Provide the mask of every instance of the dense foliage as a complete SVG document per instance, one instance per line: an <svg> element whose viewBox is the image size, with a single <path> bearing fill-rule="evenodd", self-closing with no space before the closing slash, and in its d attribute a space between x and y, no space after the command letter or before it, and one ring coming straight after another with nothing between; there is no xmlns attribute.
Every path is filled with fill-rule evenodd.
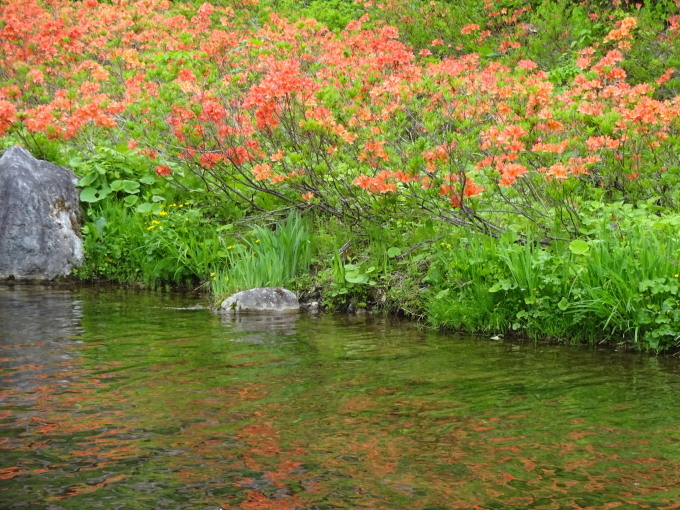
<svg viewBox="0 0 680 510"><path fill-rule="evenodd" d="M299 290L320 288L329 307L380 305L426 318L438 325L496 332L520 329L532 335L591 340L614 339L657 350L675 347L680 339L678 283L680 248L674 232L680 222L679 101L680 18L678 2L487 0L483 2L296 2L284 0L192 4L153 0L113 1L9 0L0 7L0 133L4 147L19 142L40 156L72 167L78 173L89 220L85 228L89 261L82 275L151 283L210 281L218 294L249 284L288 284L313 260L317 275L298 279ZM312 245L308 223L290 216L286 228L281 221L291 207L309 216L317 235L315 260L310 248L282 258L288 247L275 232L293 230L289 237ZM270 275L263 268L285 259L294 270L280 268ZM252 231L253 216L279 227ZM252 238L273 239L268 251L251 243Z"/></svg>

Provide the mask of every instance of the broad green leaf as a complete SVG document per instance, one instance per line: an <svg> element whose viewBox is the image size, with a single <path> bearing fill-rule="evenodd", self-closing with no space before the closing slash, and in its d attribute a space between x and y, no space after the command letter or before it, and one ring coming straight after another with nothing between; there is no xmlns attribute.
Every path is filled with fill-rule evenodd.
<svg viewBox="0 0 680 510"><path fill-rule="evenodd" d="M107 220L103 217L99 217L91 224L95 230L97 234L101 237L107 224Z"/></svg>
<svg viewBox="0 0 680 510"><path fill-rule="evenodd" d="M137 195L129 195L125 197L124 202L127 206L132 206L138 202L139 198Z"/></svg>
<svg viewBox="0 0 680 510"><path fill-rule="evenodd" d="M560 310L564 311L568 309L569 305L569 303L566 297L562 297L562 298L557 305Z"/></svg>
<svg viewBox="0 0 680 510"><path fill-rule="evenodd" d="M82 177L78 182L78 186L83 187L88 186L94 182L98 177L98 175L94 173L90 173Z"/></svg>
<svg viewBox="0 0 680 510"><path fill-rule="evenodd" d="M582 255L588 253L590 248L587 242L582 240L578 239L571 242L569 246L570 251L576 255Z"/></svg>
<svg viewBox="0 0 680 510"><path fill-rule="evenodd" d="M91 187L86 187L81 191L80 196L80 200L83 202L92 203L100 201L108 195L111 189L107 188L101 190Z"/></svg>
<svg viewBox="0 0 680 510"><path fill-rule="evenodd" d="M345 280L349 283L359 284L363 284L368 283L369 279L367 275L365 274L346 273L345 276Z"/></svg>
<svg viewBox="0 0 680 510"><path fill-rule="evenodd" d="M126 193L133 194L139 193L140 189L140 185L139 182L131 180L125 180L123 181L124 185L123 189Z"/></svg>
<svg viewBox="0 0 680 510"><path fill-rule="evenodd" d="M151 213L155 204L149 202L145 202L137 206L136 211L136 212L143 213Z"/></svg>

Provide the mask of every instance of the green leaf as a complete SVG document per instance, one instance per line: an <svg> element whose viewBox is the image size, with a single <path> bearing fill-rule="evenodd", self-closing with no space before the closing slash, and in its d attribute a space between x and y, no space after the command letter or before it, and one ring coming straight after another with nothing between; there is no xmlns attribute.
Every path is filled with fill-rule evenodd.
<svg viewBox="0 0 680 510"><path fill-rule="evenodd" d="M435 299L438 300L439 300L445 297L449 294L450 290L449 288L442 290L436 294Z"/></svg>
<svg viewBox="0 0 680 510"><path fill-rule="evenodd" d="M80 196L80 200L83 202L92 203L100 201L108 195L111 189L107 188L102 190L98 190L92 187L86 187L81 191Z"/></svg>
<svg viewBox="0 0 680 510"><path fill-rule="evenodd" d="M569 244L569 248L572 253L576 255L583 255L589 252L590 247L587 242L582 240L578 239L573 241Z"/></svg>
<svg viewBox="0 0 680 510"><path fill-rule="evenodd" d="M139 199L140 198L136 195L129 195L125 197L124 201L125 205L130 206L132 206L136 204Z"/></svg>
<svg viewBox="0 0 680 510"><path fill-rule="evenodd" d="M96 173L91 173L82 177L78 182L78 186L83 187L89 186L91 184L99 177Z"/></svg>
<svg viewBox="0 0 680 510"><path fill-rule="evenodd" d="M124 185L123 189L126 193L133 194L139 193L140 189L140 185L139 182L131 180L125 180L123 181Z"/></svg>
<svg viewBox="0 0 680 510"><path fill-rule="evenodd" d="M136 211L136 212L143 213L149 213L152 211L155 204L149 202L145 202L137 206Z"/></svg>
<svg viewBox="0 0 680 510"><path fill-rule="evenodd" d="M123 154L127 154L131 152L126 142L122 142L117 145L116 144L115 150L120 153Z"/></svg>
<svg viewBox="0 0 680 510"><path fill-rule="evenodd" d="M352 271L345 274L345 280L349 283L360 284L364 284L368 283L369 279L368 275L360 273L356 273Z"/></svg>
<svg viewBox="0 0 680 510"><path fill-rule="evenodd" d="M569 303L565 296L559 301L558 305L557 305L560 310L565 311L568 309L569 305Z"/></svg>
<svg viewBox="0 0 680 510"><path fill-rule="evenodd" d="M402 252L400 248L398 247L390 247L387 251L387 255L389 258L393 258L399 256Z"/></svg>
<svg viewBox="0 0 680 510"><path fill-rule="evenodd" d="M130 194L135 194L139 192L140 185L137 181L127 180L116 180L111 182L110 186L113 191L124 191Z"/></svg>

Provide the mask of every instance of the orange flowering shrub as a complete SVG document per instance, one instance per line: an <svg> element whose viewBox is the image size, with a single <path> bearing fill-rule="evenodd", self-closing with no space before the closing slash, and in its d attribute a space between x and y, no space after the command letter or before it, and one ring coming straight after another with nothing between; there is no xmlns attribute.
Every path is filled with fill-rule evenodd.
<svg viewBox="0 0 680 510"><path fill-rule="evenodd" d="M672 70L644 84L630 84L622 64L635 41L636 19L629 16L615 23L599 43L579 51L574 64L582 71L565 87L557 87L537 62L522 56L520 39L533 30L520 23L530 6L510 13L492 0L485 2L486 24L467 23L458 32L478 43L500 27L512 27L497 49L502 62L452 48L447 41L433 40L425 53L401 42L399 30L366 14L335 34L311 18L293 22L273 13L259 29L250 28L242 12L226 6L173 6L166 0L131 0L127 2L6 0L0 7L0 135L20 136L28 143L37 135L81 144L96 137L116 143L129 141L158 162L158 176L193 171L210 190L219 190L227 197L254 203L248 190L268 193L290 203L309 203L334 214L361 217L378 213L412 215L416 209L431 217L492 232L501 229L510 214L552 229L552 210L560 209L566 230L577 229L574 205L582 196L657 200L674 207L677 201L679 98L675 96L661 100L653 93L672 76Z"/></svg>

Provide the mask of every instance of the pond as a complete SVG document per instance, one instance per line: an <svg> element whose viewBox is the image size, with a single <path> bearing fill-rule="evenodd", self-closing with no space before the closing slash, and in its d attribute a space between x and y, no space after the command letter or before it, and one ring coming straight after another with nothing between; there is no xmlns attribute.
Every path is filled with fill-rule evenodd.
<svg viewBox="0 0 680 510"><path fill-rule="evenodd" d="M0 507L64 509L323 509L346 508L422 509L575 508L680 508L680 360L589 348L524 344L427 332L406 321L365 316L304 316L234 320L213 313L195 299L150 293L104 289L55 290L18 286L0 288Z"/></svg>

